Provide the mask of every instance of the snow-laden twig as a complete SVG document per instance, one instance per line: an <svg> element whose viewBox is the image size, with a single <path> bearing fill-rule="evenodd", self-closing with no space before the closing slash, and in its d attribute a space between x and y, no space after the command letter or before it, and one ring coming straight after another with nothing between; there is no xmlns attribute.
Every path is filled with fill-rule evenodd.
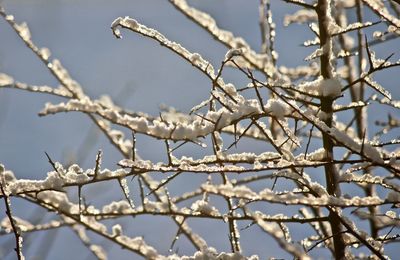
<svg viewBox="0 0 400 260"><path fill-rule="evenodd" d="M165 37L161 32L148 27L129 17L116 18L112 25L114 35L121 38L121 28L130 30L156 41L202 72L211 82L210 95L187 113L164 106L158 116L126 110L114 104L107 95L95 100L88 97L57 59L50 60L50 50L36 46L26 23L17 23L13 17L0 8L0 14L28 47L46 66L59 83L60 87L35 86L19 82L7 74L0 73L0 88L11 88L62 97L68 100L55 105L48 103L40 115L74 111L86 113L124 157L118 164L125 169L110 170L101 168L101 151L92 169L84 170L74 163L67 168L49 158L53 170L40 180L17 179L12 172L3 170L1 174L3 191L0 197L7 201L10 196L25 199L40 207L59 215L61 220L36 225L15 216L5 218L2 222L3 234L15 233L15 227L23 233L65 227L74 229L83 243L99 258L105 257L103 250L89 241L85 229L148 259L188 259L197 258L220 259L243 259L239 223L256 224L273 237L284 250L298 258L308 258L305 252L317 247L325 247L335 258L352 257L352 246L364 246L383 260L383 245L398 240L398 234L391 234L400 223L395 211L379 212L388 206L397 207L400 203L398 179L400 154L396 149L399 142L397 137L385 136L386 132L398 129L399 121L391 112L387 119L375 122L380 129L376 134L368 134L366 111L370 104L387 106L396 111L400 105L385 87L374 81L372 75L377 72L398 67L400 63L390 61L392 54L384 59L377 58L370 46L375 42L362 38L362 31L378 23L363 21L362 1L388 23L385 33L374 33L382 43L388 35L398 35L397 21L382 1L363 0L354 2L320 0L313 4L302 1L285 1L305 8L286 18L286 25L295 22L309 22L313 37L305 42L305 46L320 46L307 58L320 60L293 68L289 66L276 67L277 47L274 42L276 30L269 1L260 0L260 27L262 34L261 54L254 51L246 41L230 32L219 28L214 18L196 8L189 6L185 0L169 0L173 6L228 48L218 70L200 55ZM181 234L186 236L196 251L193 256L161 255L140 237L127 237L119 220L128 216L169 216L177 226L176 237L171 239L173 247ZM232 253L220 253L207 245L207 241L189 227L188 221L207 219L226 223ZM117 180L122 188L124 200L105 203L99 208L86 204L82 194L83 187ZM160 140L166 147L166 163L142 159L139 155L141 135L150 136ZM302 216L287 214L268 215L264 212L250 213L251 205L276 203L300 209ZM209 175L199 188L178 194L170 191L182 176L200 176ZM300 238L304 249L299 248L290 235L294 224L308 223L316 234ZM227 66L231 66L249 81L241 87L223 81ZM366 194L352 197L340 194L343 183L362 188ZM203 155L194 158L189 156L174 157L191 143ZM313 181L311 168L325 172L327 181L326 185ZM264 152L254 153L245 144L248 138L263 145ZM356 7L358 21L347 24L346 11ZM130 190L127 176L138 182L138 199ZM78 188L78 203L73 203L69 198L69 187ZM364 89L367 85L379 94L364 99ZM353 207L356 221L351 221L342 209ZM362 220L371 224L369 234L357 227ZM349 122L340 120L352 109L355 115ZM295 185L288 191L280 189L283 182ZM357 31L358 47L350 36L352 31ZM111 220L117 222L109 231L104 223ZM156 182L151 175L166 175ZM351 95L351 101L345 99L348 89ZM132 133L132 138L125 137L125 130ZM222 207L217 201L222 198L225 203ZM365 71L364 58L370 65ZM261 73L266 79L257 79ZM375 191L378 186L382 194ZM322 142L322 147L314 147Z"/></svg>
<svg viewBox="0 0 400 260"><path fill-rule="evenodd" d="M8 218L12 228L15 238L15 242L16 246L14 249L16 253L18 260L22 260L25 259L23 254L22 251L22 247L23 239L18 228L18 226L15 221L12 213L11 204L9 196L9 192L6 186L5 187L6 184L3 178L1 178L0 183L0 189L3 197L6 210L6 214ZM0 171L1 177L3 177L4 167L3 165L0 165Z"/></svg>
<svg viewBox="0 0 400 260"><path fill-rule="evenodd" d="M271 61L268 60L268 56L258 54L250 48L249 44L241 37L236 37L229 31L224 30L219 28L216 23L214 19L208 14L188 5L186 0L170 0L170 3L174 5L174 7L200 26L213 36L216 39L225 45L230 49L242 49L243 53L242 57L244 58L246 62L264 72L266 75L271 76L276 74L276 70Z"/></svg>
<svg viewBox="0 0 400 260"><path fill-rule="evenodd" d="M325 195L317 198L309 197L305 197L301 195L298 195L292 191L280 194L274 192L267 188L262 191L257 193L244 186L239 186L233 187L229 185L216 185L204 184L202 187L204 191L226 197L239 198L257 201L262 201L287 205L294 205L323 206L325 207L330 206L336 206L344 208L347 207L364 207L373 206L396 203L400 202L396 197L392 200L384 200L378 197L360 197L356 196L352 198L348 198Z"/></svg>
<svg viewBox="0 0 400 260"><path fill-rule="evenodd" d="M178 43L172 41L168 39L162 34L156 30L148 27L140 23L134 19L129 17L119 17L113 21L111 25L111 28L114 34L118 38L122 38L119 28L120 27L131 30L145 36L155 40L161 44L186 60L206 75L213 81L216 77L214 68L211 63L204 59L201 55L197 53L193 53L189 51ZM222 78L218 84L224 85Z"/></svg>
<svg viewBox="0 0 400 260"><path fill-rule="evenodd" d="M306 260L307 259L311 259L306 253L302 251L299 245L296 245L286 241L282 232L279 228L279 226L273 223L268 223L263 220L262 219L256 211L253 215L254 219L259 226L266 232L272 236L279 244L282 248L292 255L297 258Z"/></svg>

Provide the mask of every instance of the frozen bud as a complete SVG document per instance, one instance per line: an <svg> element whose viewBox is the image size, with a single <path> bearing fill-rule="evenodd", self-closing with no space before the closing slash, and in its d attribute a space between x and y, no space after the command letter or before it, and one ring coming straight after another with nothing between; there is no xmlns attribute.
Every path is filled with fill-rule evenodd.
<svg viewBox="0 0 400 260"><path fill-rule="evenodd" d="M373 32L373 38L376 39L381 39L383 37L383 33L380 31L377 31Z"/></svg>
<svg viewBox="0 0 400 260"><path fill-rule="evenodd" d="M117 18L112 22L111 27L112 30L114 35L118 38L122 38L120 30L116 27L119 26L121 21L123 20L121 19L123 18L119 17Z"/></svg>
<svg viewBox="0 0 400 260"><path fill-rule="evenodd" d="M398 29L396 26L390 25L388 27L388 32L391 33L395 33Z"/></svg>
<svg viewBox="0 0 400 260"><path fill-rule="evenodd" d="M243 55L243 49L241 48L237 48L239 49L231 49L227 52L225 56L225 60L229 60L236 56L240 56Z"/></svg>
<svg viewBox="0 0 400 260"><path fill-rule="evenodd" d="M123 235L122 234L122 228L120 224L117 224L113 226L112 229L112 234L114 237L119 236Z"/></svg>
<svg viewBox="0 0 400 260"><path fill-rule="evenodd" d="M27 23L24 22L20 24L16 24L15 27L17 29L18 33L23 40L26 41L30 41L31 37L31 34L29 29Z"/></svg>
<svg viewBox="0 0 400 260"><path fill-rule="evenodd" d="M392 219L395 219L396 217L396 212L392 211L387 211L385 214L386 216Z"/></svg>
<svg viewBox="0 0 400 260"><path fill-rule="evenodd" d="M132 29L137 29L135 28L139 27L139 23L134 19L129 17L130 16L126 16L123 20L122 23L123 25L128 27Z"/></svg>
<svg viewBox="0 0 400 260"><path fill-rule="evenodd" d="M200 54L196 53L192 53L190 56L190 60L193 64L194 63L198 62L201 58Z"/></svg>
<svg viewBox="0 0 400 260"><path fill-rule="evenodd" d="M13 84L14 82L13 78L7 75L8 74L0 73L0 86L4 86Z"/></svg>
<svg viewBox="0 0 400 260"><path fill-rule="evenodd" d="M14 16L12 15L6 15L5 19L8 21L14 21Z"/></svg>
<svg viewBox="0 0 400 260"><path fill-rule="evenodd" d="M39 51L40 56L45 60L48 60L51 55L51 53L49 49L47 48L41 48Z"/></svg>
<svg viewBox="0 0 400 260"><path fill-rule="evenodd" d="M272 56L276 61L279 57L278 51L277 53L274 49L274 51L272 51Z"/></svg>

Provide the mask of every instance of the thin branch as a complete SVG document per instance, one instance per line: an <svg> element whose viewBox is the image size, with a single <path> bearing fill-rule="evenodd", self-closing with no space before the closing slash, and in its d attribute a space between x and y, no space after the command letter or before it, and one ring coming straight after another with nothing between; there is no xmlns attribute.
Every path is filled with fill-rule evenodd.
<svg viewBox="0 0 400 260"><path fill-rule="evenodd" d="M12 214L10 198L9 197L3 186L3 178L0 183L0 188L3 195L4 202L6 209L6 215L7 215L11 225L15 238L15 242L16 246L14 249L16 253L18 260L22 260L25 259L22 252L22 238L20 234L20 231L15 222Z"/></svg>

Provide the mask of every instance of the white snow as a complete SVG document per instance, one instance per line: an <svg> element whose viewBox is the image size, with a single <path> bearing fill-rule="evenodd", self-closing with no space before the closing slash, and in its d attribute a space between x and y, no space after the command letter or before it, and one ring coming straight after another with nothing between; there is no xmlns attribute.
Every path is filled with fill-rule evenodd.
<svg viewBox="0 0 400 260"><path fill-rule="evenodd" d="M242 48L237 48L239 49L232 49L228 50L228 51L225 55L225 60L229 60L236 56L240 56L243 55L244 52Z"/></svg>
<svg viewBox="0 0 400 260"><path fill-rule="evenodd" d="M213 206L209 204L209 202L202 200L197 200L191 205L191 209L195 212L202 213L200 214L210 215L219 216L220 214L217 209Z"/></svg>
<svg viewBox="0 0 400 260"><path fill-rule="evenodd" d="M320 82L320 91L319 89L320 95L321 95L325 97L337 97L341 95L342 84L340 83L339 79L335 78L331 78L333 79L325 79Z"/></svg>
<svg viewBox="0 0 400 260"><path fill-rule="evenodd" d="M21 37L24 41L30 41L31 37L31 34L29 29L27 23L24 22L20 24L15 24L15 27Z"/></svg>
<svg viewBox="0 0 400 260"><path fill-rule="evenodd" d="M385 215L392 219L396 219L397 215L396 212L392 211L387 211L386 210Z"/></svg>
<svg viewBox="0 0 400 260"><path fill-rule="evenodd" d="M91 244L89 248L90 248L90 249L96 256L99 260L108 260L107 255L105 251L101 246L93 244Z"/></svg>
<svg viewBox="0 0 400 260"><path fill-rule="evenodd" d="M194 54L189 51L180 44L176 42L172 41L167 38L162 34L156 30L148 27L140 23L134 19L127 16L123 18L119 17L112 22L111 27L114 34L117 38L122 38L121 33L118 27L122 27L128 29L155 40L161 44L185 59L190 62L194 66L212 78L216 77L214 69L210 62L206 61L199 55ZM223 85L223 79L220 80L221 85ZM194 59L196 61L191 61Z"/></svg>
<svg viewBox="0 0 400 260"><path fill-rule="evenodd" d="M238 198L261 201L265 201L287 205L300 205L298 204L313 206L324 206L331 205L345 207L364 207L372 205L380 205L384 203L383 200L376 196L359 197L355 196L351 198L336 197L327 195L314 198L302 196L293 191L282 193L276 193L267 188L258 193L255 192L245 186L237 186L233 187L230 185L219 185L203 184L202 189L210 193L217 194L231 198ZM400 202L400 195L396 195L394 198L392 194L389 200L396 203ZM321 193L325 193L323 188L315 186Z"/></svg>
<svg viewBox="0 0 400 260"><path fill-rule="evenodd" d="M122 230L122 226L120 224L116 224L112 226L112 236L114 237L121 236L123 232Z"/></svg>
<svg viewBox="0 0 400 260"><path fill-rule="evenodd" d="M51 54L50 50L47 48L41 48L39 51L39 55L43 58L41 59L48 60L50 58Z"/></svg>
<svg viewBox="0 0 400 260"><path fill-rule="evenodd" d="M125 200L120 200L122 201L114 201L107 205L103 206L102 212L107 214L110 213L118 214L119 213L124 213L126 214L132 212L132 209L130 204Z"/></svg>
<svg viewBox="0 0 400 260"><path fill-rule="evenodd" d="M269 99L266 105L265 104L265 109L266 111L271 113L271 114L279 119L283 119L285 116L291 113L291 110L288 105L281 100L279 99Z"/></svg>
<svg viewBox="0 0 400 260"><path fill-rule="evenodd" d="M394 33L400 29L395 26L391 25L389 25L387 30L388 30L389 33Z"/></svg>
<svg viewBox="0 0 400 260"><path fill-rule="evenodd" d="M197 53L192 53L190 56L190 60L192 63L196 63L197 62L201 59L201 55Z"/></svg>
<svg viewBox="0 0 400 260"><path fill-rule="evenodd" d="M193 7L189 6L186 0L171 0L170 2L177 8L186 15L192 19L217 39L228 46L232 49L242 49L245 60L256 66L265 73L270 76L278 73L276 69L269 60L264 54L259 54L253 50L251 48L247 42L243 38L239 37L235 37L232 32L224 30L219 28L214 18L213 18L207 13L201 11Z"/></svg>
<svg viewBox="0 0 400 260"><path fill-rule="evenodd" d="M364 79L366 83L377 91L388 99L391 100L392 98L390 92L388 91L382 86L375 81L373 80L371 76L366 76L368 77L364 77ZM377 67L379 66L384 62L381 60L378 61L377 60L374 66Z"/></svg>
<svg viewBox="0 0 400 260"><path fill-rule="evenodd" d="M317 20L317 14L314 10L304 9L300 9L293 14L291 15L285 15L283 23L284 23L284 26L287 26L293 23L308 23L313 22Z"/></svg>
<svg viewBox="0 0 400 260"><path fill-rule="evenodd" d="M203 248L199 251L195 252L193 256L180 256L173 254L175 255L168 256L167 260L206 260L204 259L211 260L259 260L258 256L254 255L247 257L238 252L232 253L221 252L219 253L215 248L211 247L206 247L204 248Z"/></svg>
<svg viewBox="0 0 400 260"><path fill-rule="evenodd" d="M382 32L380 31L374 31L373 34L373 38L376 39L382 39L383 35L384 36Z"/></svg>
<svg viewBox="0 0 400 260"><path fill-rule="evenodd" d="M6 74L2 73L0 73L0 87L3 86L10 85L14 83L14 79L10 76Z"/></svg>
<svg viewBox="0 0 400 260"><path fill-rule="evenodd" d="M253 215L255 221L263 230L271 235L279 244L283 249L292 254L297 258L306 260L311 259L304 251L300 246L295 244L291 243L285 239L284 235L280 227L277 223L270 223L263 220L260 215L256 211Z"/></svg>

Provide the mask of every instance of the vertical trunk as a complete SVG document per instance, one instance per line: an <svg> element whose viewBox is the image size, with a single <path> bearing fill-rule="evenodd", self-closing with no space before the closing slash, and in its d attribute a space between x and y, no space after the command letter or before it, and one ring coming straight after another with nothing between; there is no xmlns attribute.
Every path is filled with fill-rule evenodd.
<svg viewBox="0 0 400 260"><path fill-rule="evenodd" d="M325 79L329 79L333 77L333 68L331 56L332 56L332 40L328 28L330 21L331 23L330 6L330 0L319 0L316 9L318 16L320 39L320 44L323 49L323 53L320 58L321 68L321 76ZM339 216L330 212L329 219L333 237L333 241L336 259L345 259L345 245L342 234L343 228L340 222ZM337 171L334 164L328 164L324 167L325 173L327 190L330 195L336 196L340 196L340 189L338 179ZM330 127L332 126L333 104L333 98L329 96L320 98L321 106L321 110L327 115L328 115L324 121L326 125ZM323 134L323 145L326 152L326 160L331 162L334 158L333 153L334 144L329 135Z"/></svg>

